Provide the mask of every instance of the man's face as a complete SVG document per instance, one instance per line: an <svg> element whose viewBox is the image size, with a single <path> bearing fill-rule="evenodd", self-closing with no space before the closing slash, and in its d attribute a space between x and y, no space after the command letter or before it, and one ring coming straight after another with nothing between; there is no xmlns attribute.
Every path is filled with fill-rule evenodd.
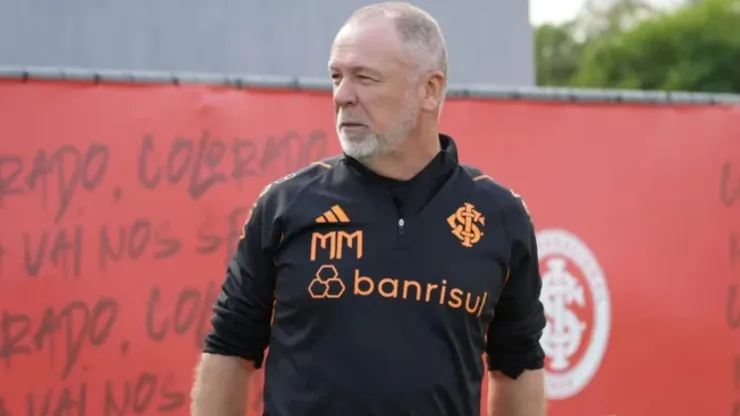
<svg viewBox="0 0 740 416"><path fill-rule="evenodd" d="M349 24L340 30L332 47L329 67L334 85L333 91L336 126L341 145L345 153L360 160L387 154L395 149L417 125L421 109L421 99L419 95L417 70L410 63L407 50L398 36L392 22L387 19L374 19Z"/></svg>

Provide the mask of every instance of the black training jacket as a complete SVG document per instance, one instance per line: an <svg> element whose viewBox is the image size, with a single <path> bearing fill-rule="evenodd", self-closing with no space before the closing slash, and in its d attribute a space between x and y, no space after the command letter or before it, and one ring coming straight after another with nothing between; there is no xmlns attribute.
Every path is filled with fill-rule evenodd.
<svg viewBox="0 0 740 416"><path fill-rule="evenodd" d="M257 199L229 267L212 317L213 331L207 336L204 352L242 357L262 367L266 347L264 413L268 416L479 416L484 353L490 368L515 378L526 369L542 369L544 356L539 340L546 321L539 298L541 287L534 228L521 198L479 171L459 163L453 139L440 134L442 151L418 176L403 183L378 176L347 156L326 159L268 185Z"/></svg>

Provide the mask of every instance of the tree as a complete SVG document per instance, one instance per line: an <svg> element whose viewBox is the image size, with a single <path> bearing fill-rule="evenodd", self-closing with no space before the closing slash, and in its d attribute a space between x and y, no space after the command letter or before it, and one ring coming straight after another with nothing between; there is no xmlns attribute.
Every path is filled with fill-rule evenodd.
<svg viewBox="0 0 740 416"><path fill-rule="evenodd" d="M558 86L567 85L578 69L583 44L575 40L574 32L575 28L575 21L562 25L544 25L538 28L535 33L536 55L536 76L538 85L545 85Z"/></svg>
<svg viewBox="0 0 740 416"><path fill-rule="evenodd" d="M655 16L659 11L644 0L618 0L614 1L604 0L587 0L582 12L577 19L586 39L591 42L597 39L609 37L628 30L648 18Z"/></svg>
<svg viewBox="0 0 740 416"><path fill-rule="evenodd" d="M660 90L677 90L711 92L731 92L740 93L740 0L713 0L691 1L673 11L659 12L637 7L630 8L623 5L632 0L622 0L606 12L617 13L616 17L607 13L601 24L587 31L582 41L574 47L566 41L567 49L578 51L577 57L567 56L564 60L577 62L569 76L561 76L557 80L560 84L545 84L549 79L542 79L544 85L557 85L596 88L622 88ZM553 67L555 63L542 60L538 65ZM549 69L540 69L538 73L548 73ZM538 51L545 46L537 44Z"/></svg>
<svg viewBox="0 0 740 416"><path fill-rule="evenodd" d="M587 0L582 12L576 19L559 25L545 25L538 27L535 33L535 44L537 68L537 85L565 86L570 84L573 77L580 67L581 56L586 45L623 31L654 11L649 5L642 0Z"/></svg>

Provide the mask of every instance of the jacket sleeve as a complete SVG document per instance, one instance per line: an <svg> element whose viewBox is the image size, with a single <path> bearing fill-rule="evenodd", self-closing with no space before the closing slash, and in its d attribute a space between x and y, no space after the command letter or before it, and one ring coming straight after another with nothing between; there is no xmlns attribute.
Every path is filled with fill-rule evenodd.
<svg viewBox="0 0 740 416"><path fill-rule="evenodd" d="M270 339L271 320L275 285L275 269L273 259L273 216L266 207L267 203L258 198L248 217L236 250L229 263L221 290L214 307L214 313L211 320L212 329L205 339L204 352L208 353L241 357L254 363L255 368L260 368Z"/></svg>
<svg viewBox="0 0 740 416"><path fill-rule="evenodd" d="M488 366L491 371L499 371L511 378L515 379L526 370L543 369L545 356L540 341L546 322L543 306L539 299L542 285L539 267L535 230L523 201L517 198L512 207L504 213L505 226L510 239L511 255L509 267L509 273L497 303L494 318L488 329L487 338L487 348Z"/></svg>

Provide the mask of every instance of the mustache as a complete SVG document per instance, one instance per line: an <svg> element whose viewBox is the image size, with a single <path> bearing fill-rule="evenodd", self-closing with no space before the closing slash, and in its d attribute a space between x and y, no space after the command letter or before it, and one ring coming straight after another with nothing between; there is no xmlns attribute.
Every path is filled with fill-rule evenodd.
<svg viewBox="0 0 740 416"><path fill-rule="evenodd" d="M356 124L369 125L369 121L364 117L358 115L340 111L337 115L336 122L337 126L345 124Z"/></svg>
<svg viewBox="0 0 740 416"><path fill-rule="evenodd" d="M336 124L337 126L348 125L362 125L369 126L369 122L361 118L347 117L343 117L341 118L337 118Z"/></svg>

